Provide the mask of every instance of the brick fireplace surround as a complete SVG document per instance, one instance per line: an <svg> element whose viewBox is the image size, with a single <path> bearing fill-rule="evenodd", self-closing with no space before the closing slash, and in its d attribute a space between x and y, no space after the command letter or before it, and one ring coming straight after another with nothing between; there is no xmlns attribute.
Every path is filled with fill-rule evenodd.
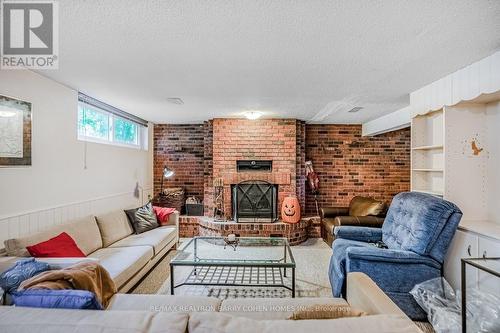
<svg viewBox="0 0 500 333"><path fill-rule="evenodd" d="M409 190L410 176L410 129L404 129L374 137L361 137L361 125L310 125L295 119L266 119L253 121L244 119L215 119L199 124L182 125L162 124L154 126L154 167L155 193L159 193L161 171L166 164L177 172L173 178L165 181L165 187L181 186L185 188L186 196L196 196L204 201L206 218L181 218L180 236L186 237L235 233L244 236L286 236L294 243L299 243L309 237L319 237L319 219L305 218L295 226L281 223L255 225L238 223L215 223L209 218L213 212L213 178L222 178L224 182L225 213L228 220L231 216L231 185L246 180L264 180L278 185L278 198L279 208L284 197L289 194L296 194L301 204L303 216L316 216L314 197L307 191L304 164L306 160L312 160L320 181L319 206L344 206L354 195L366 195L389 202L396 193ZM236 172L236 160L273 160L272 172Z"/></svg>

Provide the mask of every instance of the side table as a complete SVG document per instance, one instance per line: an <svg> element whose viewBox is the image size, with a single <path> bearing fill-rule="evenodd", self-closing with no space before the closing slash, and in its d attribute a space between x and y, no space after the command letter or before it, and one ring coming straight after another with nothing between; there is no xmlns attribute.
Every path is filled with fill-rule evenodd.
<svg viewBox="0 0 500 333"><path fill-rule="evenodd" d="M463 333L467 332L466 299L466 285L467 287L466 278L466 265L472 266L480 270L490 274L500 279L500 263L500 257L493 258L475 258L461 259L461 308L462 330ZM500 280L499 281L500 286Z"/></svg>

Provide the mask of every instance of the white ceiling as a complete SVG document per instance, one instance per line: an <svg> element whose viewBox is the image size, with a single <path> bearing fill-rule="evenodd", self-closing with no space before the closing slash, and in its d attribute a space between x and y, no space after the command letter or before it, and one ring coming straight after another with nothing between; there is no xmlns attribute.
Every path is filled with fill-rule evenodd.
<svg viewBox="0 0 500 333"><path fill-rule="evenodd" d="M193 123L216 117L240 116L244 110L262 110L267 117L297 118L320 123L361 123L394 111L408 104L408 93L445 75L491 54L500 47L500 1L472 0L429 1L375 0L354 1L284 0L202 0L194 1L142 0L60 0L60 57L59 70L41 72L47 76L131 113L157 123ZM169 104L168 97L181 97L185 105ZM354 106L365 107L357 113L346 113Z"/></svg>

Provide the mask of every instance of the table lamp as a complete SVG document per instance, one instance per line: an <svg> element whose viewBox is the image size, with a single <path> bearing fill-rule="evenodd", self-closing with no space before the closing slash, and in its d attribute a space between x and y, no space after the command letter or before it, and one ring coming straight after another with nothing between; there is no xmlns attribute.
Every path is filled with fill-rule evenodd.
<svg viewBox="0 0 500 333"><path fill-rule="evenodd" d="M163 192L163 180L166 179L170 178L176 173L165 165L164 167L161 179L161 183L160 196L164 195Z"/></svg>

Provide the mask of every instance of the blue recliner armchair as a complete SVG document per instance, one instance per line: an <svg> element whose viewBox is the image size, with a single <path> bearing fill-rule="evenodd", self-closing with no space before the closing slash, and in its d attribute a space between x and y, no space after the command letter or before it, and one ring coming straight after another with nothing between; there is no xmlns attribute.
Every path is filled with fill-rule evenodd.
<svg viewBox="0 0 500 333"><path fill-rule="evenodd" d="M462 216L460 209L452 203L442 199L427 194L415 192L404 192L395 196L391 204L381 229L364 227L342 226L335 229L335 240L332 246L333 252L330 263L329 276L334 298L345 294L346 275L350 272L363 272L372 278L383 291L413 320L424 320L427 316L408 292L417 284L442 275L442 266L447 250Z"/></svg>

